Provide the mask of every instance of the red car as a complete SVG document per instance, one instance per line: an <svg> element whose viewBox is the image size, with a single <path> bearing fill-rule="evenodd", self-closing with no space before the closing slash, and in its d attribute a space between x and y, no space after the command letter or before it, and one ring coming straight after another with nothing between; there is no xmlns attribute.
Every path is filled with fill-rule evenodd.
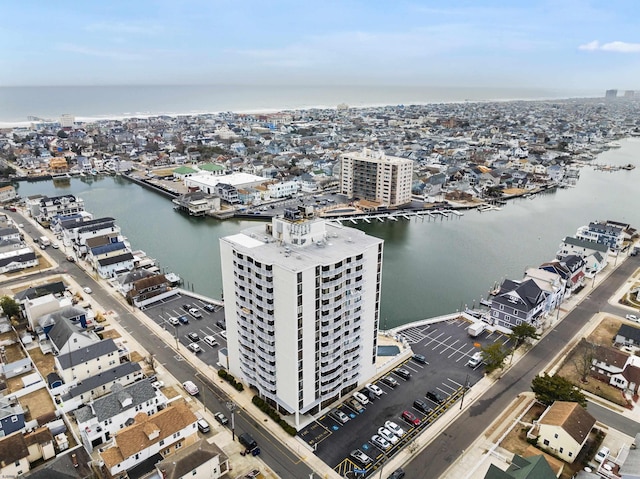
<svg viewBox="0 0 640 479"><path fill-rule="evenodd" d="M419 426L421 422L419 418L415 416L412 412L405 410L402 414L402 419L410 424L414 426Z"/></svg>

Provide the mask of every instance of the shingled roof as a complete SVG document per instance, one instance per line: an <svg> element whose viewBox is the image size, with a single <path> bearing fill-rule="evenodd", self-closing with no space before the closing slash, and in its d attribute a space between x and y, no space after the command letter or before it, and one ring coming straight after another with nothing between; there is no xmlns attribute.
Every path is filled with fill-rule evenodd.
<svg viewBox="0 0 640 479"><path fill-rule="evenodd" d="M585 408L574 402L556 401L544 412L539 421L539 424L559 426L569 434L578 444L582 444L595 424L597 420L587 412Z"/></svg>

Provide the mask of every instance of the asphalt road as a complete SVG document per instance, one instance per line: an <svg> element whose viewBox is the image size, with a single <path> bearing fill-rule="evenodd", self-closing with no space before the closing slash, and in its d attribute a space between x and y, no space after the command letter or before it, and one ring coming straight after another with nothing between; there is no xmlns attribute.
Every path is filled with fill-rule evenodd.
<svg viewBox="0 0 640 479"><path fill-rule="evenodd" d="M425 470L429 472L429 477L440 477L449 467L500 414L506 410L512 400L521 392L530 391L531 380L544 369L548 363L576 334L583 325L598 311L608 310L607 301L639 265L640 257L636 256L629 258L621 265L604 281L593 289L591 293L551 331L541 340L476 402L452 423L427 447L418 454L404 467L407 477L424 477ZM589 410L598 419L601 412L589 404ZM587 289L592 286L587 283Z"/></svg>

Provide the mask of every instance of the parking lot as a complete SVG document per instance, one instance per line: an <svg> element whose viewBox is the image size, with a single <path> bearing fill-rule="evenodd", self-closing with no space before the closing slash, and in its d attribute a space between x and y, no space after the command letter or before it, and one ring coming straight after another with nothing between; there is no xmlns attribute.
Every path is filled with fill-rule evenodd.
<svg viewBox="0 0 640 479"><path fill-rule="evenodd" d="M448 408L459 402L467 384L470 388L483 377L482 363L475 367L466 366L469 359L484 346L495 342L508 343L508 337L497 333L484 332L476 338L471 338L466 331L469 322L458 319L421 326L411 326L402 331L401 335L411 345L413 352L425 356L424 364L412 358L405 361L388 374L397 381L397 386L392 387L379 380L374 383L383 393L359 409L347 404L353 395L349 395L337 409L345 413L350 418L344 423L329 413L317 418L314 422L300 431L299 436L315 449L317 456L343 476L346 471L358 469L371 473L384 461L406 446L414 437L430 425ZM404 436L385 450L370 439L390 419L407 432ZM359 449L372 459L367 465L350 457L350 451ZM403 411L411 412L420 421L420 425L413 425L401 418ZM410 373L408 380L397 373L399 367ZM432 392L435 399L441 398L442 404L426 397L427 392ZM422 409L414 406L414 400L423 400Z"/></svg>
<svg viewBox="0 0 640 479"><path fill-rule="evenodd" d="M197 354L200 359L208 364L215 365L218 361L218 349L226 347L226 342L224 328L224 311L221 306L212 304L197 298L181 295L176 295L168 300L156 303L148 307L144 311L153 321L174 335L176 343L168 346L177 347L182 355ZM199 349L196 353L188 347L193 343L197 344ZM191 332L197 334L197 340L188 337ZM187 310L186 305L197 311L192 314ZM182 321L175 320L182 317ZM205 342L206 337L211 337Z"/></svg>

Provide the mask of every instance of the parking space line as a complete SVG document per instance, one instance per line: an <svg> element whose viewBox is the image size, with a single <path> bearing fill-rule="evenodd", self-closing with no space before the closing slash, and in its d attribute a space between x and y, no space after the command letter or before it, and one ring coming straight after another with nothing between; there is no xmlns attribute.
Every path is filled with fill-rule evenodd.
<svg viewBox="0 0 640 479"><path fill-rule="evenodd" d="M463 384L461 384L450 378L447 378L447 380L455 384L457 387L456 389L463 386L461 385Z"/></svg>
<svg viewBox="0 0 640 479"><path fill-rule="evenodd" d="M458 352L458 349L454 349L455 344L459 342L459 341L457 338L454 342L447 346L450 348L455 350L448 356L449 359L455 354Z"/></svg>
<svg viewBox="0 0 640 479"><path fill-rule="evenodd" d="M440 353L440 354L444 353L448 348L449 350L449 346L447 342L447 341L451 339L452 337L450 334L447 338L442 341L439 341L439 344L433 347L432 350L435 351L438 347L443 346L444 348Z"/></svg>
<svg viewBox="0 0 640 479"><path fill-rule="evenodd" d="M441 345L442 345L442 342L438 339L443 336L444 336L445 333L443 332L436 337L432 339L434 340L431 342L435 341L437 343L436 346L435 346L431 349L434 350Z"/></svg>
<svg viewBox="0 0 640 479"><path fill-rule="evenodd" d="M450 358L455 354L459 354L461 355L460 358L464 358L465 355L466 354L461 351L467 346L465 345L460 345L460 347L458 348L447 357Z"/></svg>

